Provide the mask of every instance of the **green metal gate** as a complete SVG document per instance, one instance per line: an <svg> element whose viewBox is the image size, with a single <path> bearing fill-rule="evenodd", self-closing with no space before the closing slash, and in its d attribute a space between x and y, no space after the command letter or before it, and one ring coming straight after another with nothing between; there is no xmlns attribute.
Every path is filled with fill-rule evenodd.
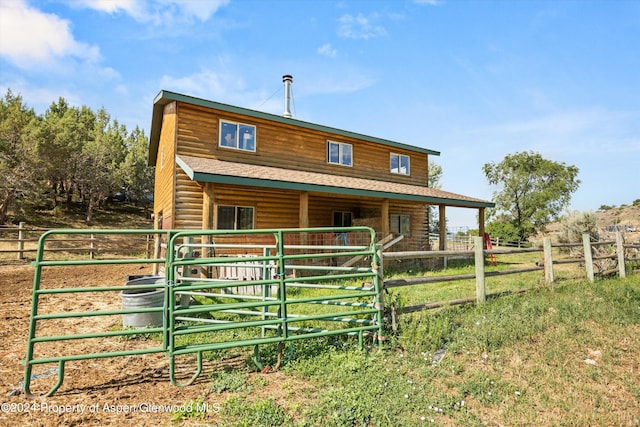
<svg viewBox="0 0 640 427"><path fill-rule="evenodd" d="M189 382L201 375L204 353L237 347L254 346L254 361L260 366L258 346L277 343L279 352L285 344L300 339L343 334L358 336L361 344L365 335L371 335L375 340L382 335L381 279L379 273L379 257L374 230L365 227L300 229L204 231L114 230L60 230L47 232L41 237L36 258L30 322L24 373L24 392L30 394L33 366L57 363L58 380L46 395L54 394L64 380L65 363L70 361L165 352L169 360L170 380L176 384L175 369L177 358L184 355L195 355L197 363L196 371ZM159 284L47 288L41 285L43 268L107 264L144 264L161 263L165 270L163 307L40 313L41 299L56 296L66 297L79 292L109 292L136 289L157 289ZM57 237L69 235L122 235L158 235L166 240L166 256L161 258L45 260L46 244ZM163 312L163 324L159 327L60 334L52 336L38 336L38 323L51 321L82 321L89 317L133 314L146 312ZM103 351L90 351L80 354L59 354L36 357L36 349L71 340L90 340L132 336L141 333L161 333L162 340L151 346L129 350ZM360 259L360 266L352 266Z"/></svg>

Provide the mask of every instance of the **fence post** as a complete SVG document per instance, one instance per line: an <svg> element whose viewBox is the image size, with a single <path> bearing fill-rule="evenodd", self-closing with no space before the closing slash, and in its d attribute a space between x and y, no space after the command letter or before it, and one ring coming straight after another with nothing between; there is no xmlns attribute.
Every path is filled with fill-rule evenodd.
<svg viewBox="0 0 640 427"><path fill-rule="evenodd" d="M484 263L485 262L484 251L483 238L478 236L474 236L475 260L476 291L476 295L477 303L481 304L486 301L486 288L485 284Z"/></svg>
<svg viewBox="0 0 640 427"><path fill-rule="evenodd" d="M95 247L94 242L95 236L94 234L90 234L90 260L93 260L94 258L94 253Z"/></svg>
<svg viewBox="0 0 640 427"><path fill-rule="evenodd" d="M184 236L183 243L186 251L182 254L182 258L194 258L193 250L191 245L193 245L193 237L189 236ZM191 266L183 265L182 268L182 278L189 278L194 277L193 272ZM190 299L190 295L180 294L180 298L179 303L180 306L189 306Z"/></svg>
<svg viewBox="0 0 640 427"><path fill-rule="evenodd" d="M161 254L161 237L160 233L155 235L154 246L154 250L153 259L156 260L160 258ZM154 262L152 270L152 274L154 275L158 275L159 273L159 264L156 262ZM165 272L165 274L169 274L167 273Z"/></svg>
<svg viewBox="0 0 640 427"><path fill-rule="evenodd" d="M376 309L382 314L382 318L378 319L380 326L378 334L379 345L381 346L385 338L382 334L383 333L384 313L385 308L384 301L385 284L384 283L384 268L383 249L383 245L375 245L376 255L377 260L373 258L371 266L378 277L378 294L374 301ZM392 328L393 332L397 330L397 314L394 307L392 307L391 318Z"/></svg>
<svg viewBox="0 0 640 427"><path fill-rule="evenodd" d="M554 278L553 263L552 256L552 252L551 239L547 237L543 241L544 263L544 270L545 280L547 284L553 286Z"/></svg>
<svg viewBox="0 0 640 427"><path fill-rule="evenodd" d="M382 311L384 310L384 270L383 249L383 245L376 245L376 250L378 261L377 266L372 263L372 267L376 273L379 279L379 293L377 297L376 304L376 308ZM372 260L373 263L376 260Z"/></svg>
<svg viewBox="0 0 640 427"><path fill-rule="evenodd" d="M582 239L583 237L583 246L585 262L585 266L587 278L589 282L594 283L594 269L593 264L592 251L590 239L590 234L583 234Z"/></svg>
<svg viewBox="0 0 640 427"><path fill-rule="evenodd" d="M618 262L619 278L625 278L626 276L625 262L624 243L622 233L618 231L616 234L616 251L618 258Z"/></svg>
<svg viewBox="0 0 640 427"><path fill-rule="evenodd" d="M18 249L17 258L18 260L22 260L24 258L23 254L24 246L25 233L24 232L25 226L25 222L20 222L19 224L18 239Z"/></svg>

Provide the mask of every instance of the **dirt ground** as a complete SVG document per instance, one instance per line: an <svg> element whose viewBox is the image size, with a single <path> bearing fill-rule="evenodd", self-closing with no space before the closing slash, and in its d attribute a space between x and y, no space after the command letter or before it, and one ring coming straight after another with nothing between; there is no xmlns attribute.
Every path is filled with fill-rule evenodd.
<svg viewBox="0 0 640 427"><path fill-rule="evenodd" d="M149 426L172 424L170 409L199 399L207 403L205 419L188 425L215 424L226 396L209 391L207 373L229 366L246 367L246 358L242 355L221 362L205 362L204 372L192 385L181 387L170 383L168 370L169 360L164 353L85 360L65 363L64 383L52 397L43 397L57 381L56 364L36 364L31 375L39 375L31 381L31 398L20 392L24 374L24 361L28 332L34 269L26 265L0 265L0 390L3 395L0 425L58 426L93 425L124 425ZM45 268L42 281L48 287L66 287L96 285L122 285L129 274L151 274L151 267L124 265ZM88 352L121 350L161 345L156 341L126 340L114 337L86 340L71 340L53 343L44 343L36 346L36 357L55 354L80 354ZM121 299L117 293L99 293L87 292L44 298L40 313L70 311L83 311L87 309L121 309ZM38 336L114 330L121 326L121 316L100 316L91 318L80 318L66 323L60 320L39 322ZM177 378L190 378L196 366L185 361L184 365L177 363ZM283 374L276 372L270 374L252 373L267 377L267 382L277 383L277 378ZM277 388L267 387L260 391L277 400Z"/></svg>

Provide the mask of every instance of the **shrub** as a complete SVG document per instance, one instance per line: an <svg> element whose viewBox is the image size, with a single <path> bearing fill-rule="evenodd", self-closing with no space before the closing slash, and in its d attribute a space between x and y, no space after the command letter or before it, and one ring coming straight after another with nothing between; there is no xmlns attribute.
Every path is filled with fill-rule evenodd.
<svg viewBox="0 0 640 427"><path fill-rule="evenodd" d="M561 243L578 243L582 241L582 234L589 234L592 241L597 241L599 237L597 226L597 215L592 211L586 212L572 211L566 216L562 218L560 231L557 235L558 241Z"/></svg>

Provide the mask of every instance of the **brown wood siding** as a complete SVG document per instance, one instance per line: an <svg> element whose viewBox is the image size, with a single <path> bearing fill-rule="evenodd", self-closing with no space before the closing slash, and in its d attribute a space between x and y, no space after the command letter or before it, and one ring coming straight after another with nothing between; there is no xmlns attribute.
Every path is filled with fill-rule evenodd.
<svg viewBox="0 0 640 427"><path fill-rule="evenodd" d="M221 205L254 207L254 214L255 228L260 229L287 228L297 228L299 216L299 193L295 191L283 191L264 189L255 187L239 187L224 185L216 185L214 198L216 206Z"/></svg>
<svg viewBox="0 0 640 427"><path fill-rule="evenodd" d="M427 206L422 204L398 203L391 203L389 209L389 215L406 215L410 216L410 229L411 235L404 238L393 250L402 251L427 250L427 242L425 240L426 231L425 218Z"/></svg>
<svg viewBox="0 0 640 427"><path fill-rule="evenodd" d="M176 192L175 211L176 213L174 223L175 229L202 229L202 214L203 192L202 188L197 182L193 181L178 167L176 181Z"/></svg>
<svg viewBox="0 0 640 427"><path fill-rule="evenodd" d="M410 151L364 141L354 138L348 138L329 133L243 116L183 103L178 103L179 115L177 134L178 145L177 153L208 158L217 158L223 160L298 170L304 170L370 179L376 179L415 185L427 185L427 154ZM220 119L248 124L256 126L256 152L252 152L218 147L218 128ZM351 144L353 148L353 167L327 164L327 140ZM410 157L411 176L390 173L390 153L406 155Z"/></svg>
<svg viewBox="0 0 640 427"><path fill-rule="evenodd" d="M351 138L339 137L333 134L243 116L178 102L169 104L165 108L157 160L155 190L155 213L161 212L171 226L178 229L202 229L203 189L199 183L192 181L175 163L175 155L180 154L269 166L421 185L427 185L427 155ZM255 207L254 225L258 229L295 228L300 224L300 192L293 191L214 184L213 189L213 208L222 205ZM333 225L333 211L352 211L353 225L369 226L381 234L383 222L390 220L381 218L383 200L372 198L352 198L323 193L309 193L308 214L310 227L325 227ZM411 219L411 235L395 246L394 250L417 250L425 247L425 205L408 202L397 202L392 200L389 205L389 215L409 215ZM218 128L220 119L256 125L256 153L218 147ZM327 164L327 140L352 144L354 165L350 167ZM411 176L391 174L389 170L389 153L408 155L411 160ZM162 153L165 161L161 167Z"/></svg>
<svg viewBox="0 0 640 427"><path fill-rule="evenodd" d="M164 111L160 138L156 162L154 188L154 212L156 216L162 213L164 228L173 228L172 222L174 215L174 194L175 172L176 167L174 159L175 157L176 106L175 102L166 105Z"/></svg>

